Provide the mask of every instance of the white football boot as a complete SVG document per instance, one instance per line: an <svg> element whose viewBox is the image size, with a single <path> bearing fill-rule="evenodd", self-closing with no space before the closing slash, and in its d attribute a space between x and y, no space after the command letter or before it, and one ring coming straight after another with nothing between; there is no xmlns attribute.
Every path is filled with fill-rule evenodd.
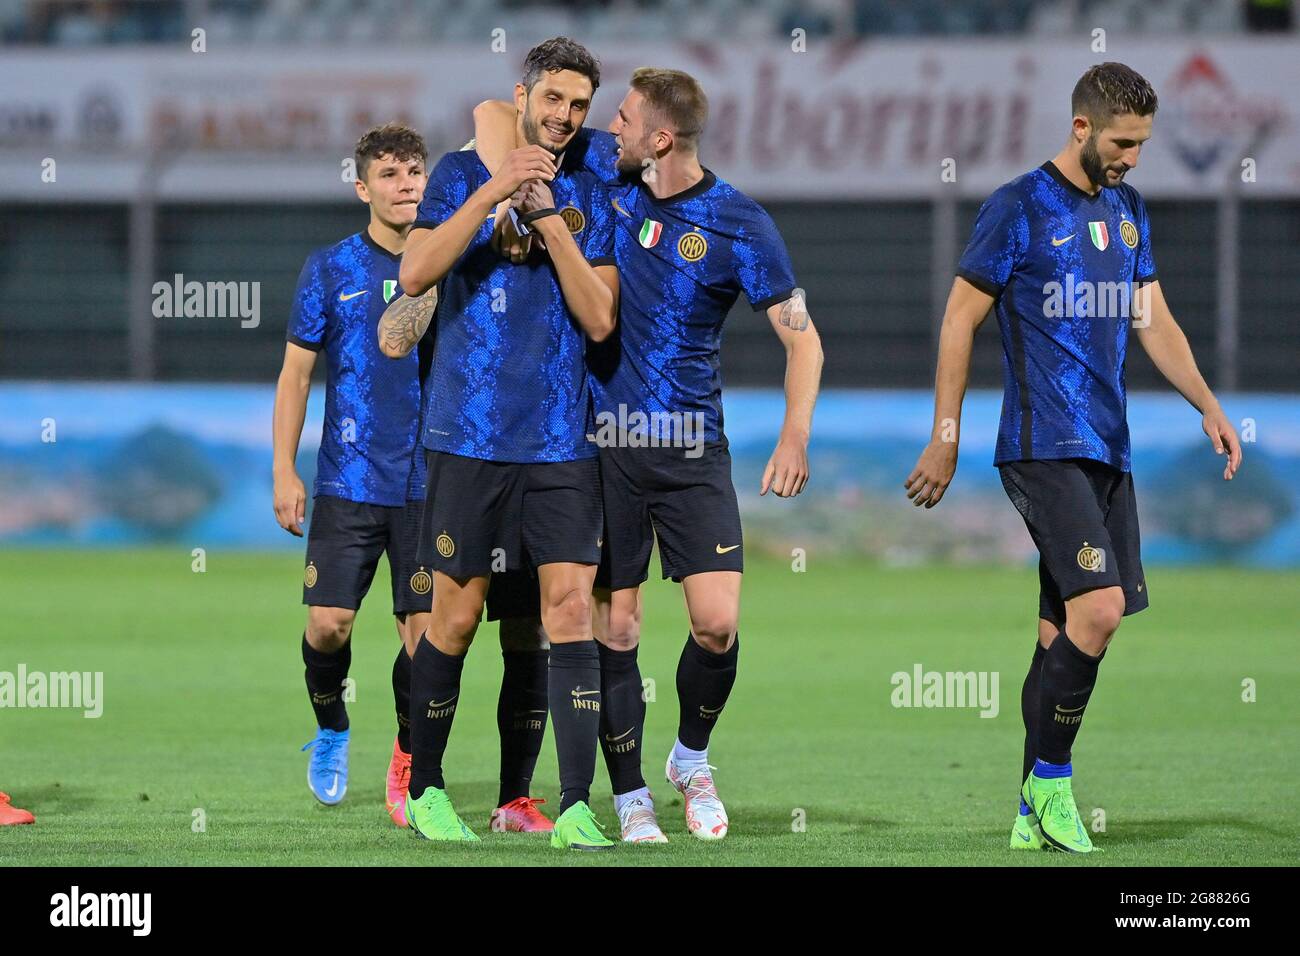
<svg viewBox="0 0 1300 956"><path fill-rule="evenodd" d="M668 782L684 796L686 818L689 831L697 838L703 840L721 840L728 833L729 823L725 809L717 793L711 773L714 768L706 763L681 766L675 763L671 752L666 765L666 775Z"/></svg>
<svg viewBox="0 0 1300 956"><path fill-rule="evenodd" d="M623 843L668 843L667 838L659 826L652 800L639 797L634 797L617 808Z"/></svg>

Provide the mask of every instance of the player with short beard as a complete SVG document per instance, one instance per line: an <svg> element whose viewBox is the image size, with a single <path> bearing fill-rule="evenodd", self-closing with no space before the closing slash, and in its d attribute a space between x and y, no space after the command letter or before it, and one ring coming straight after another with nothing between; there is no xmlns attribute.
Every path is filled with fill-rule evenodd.
<svg viewBox="0 0 1300 956"><path fill-rule="evenodd" d="M602 518L596 450L584 442L591 402L584 361L588 341L607 339L616 324L618 283L613 257L612 211L603 183L568 159L556 162L585 118L599 81L598 63L581 45L561 36L530 50L514 97L522 119L514 128L513 150L493 175L472 152L449 153L440 160L429 181L401 269L402 289L415 297L441 282L437 336L424 429L429 475L420 550L435 569L433 616L412 660L412 767L407 813L418 834L433 840L477 841L451 806L441 766L459 698L462 666L477 627L488 584L502 554L507 570L536 570L543 626L550 641L548 700L560 771L561 795L551 846L589 850L610 848L588 806L601 710L599 658L592 635L591 590L600 556ZM526 263L505 263L491 248L493 208L512 196L522 223L543 244Z"/></svg>
<svg viewBox="0 0 1300 956"><path fill-rule="evenodd" d="M1124 369L1130 326L1160 372L1198 411L1216 454L1227 454L1223 477L1229 481L1241 464L1241 449L1233 427L1198 370L1186 338L1168 308L1156 276L1147 211L1137 191L1123 181L1151 132L1158 99L1148 81L1122 63L1103 63L1088 70L1073 89L1070 139L1054 159L998 189L982 206L947 303L940 339L933 436L905 483L909 499L929 509L940 502L956 471L961 406L968 378L973 335L993 307L1002 335L1005 394L995 456L1005 490L1022 517L1041 556L1038 638L1021 695L1025 737L1020 806L1010 840L1012 849L1050 848L1083 854L1094 849L1072 794L1072 750L1103 656L1123 616L1145 609L1149 599L1141 564L1137 508L1130 466ZM1094 314L1095 309L1058 310L1050 305L1062 288L1134 288L1119 315Z"/></svg>
<svg viewBox="0 0 1300 956"><path fill-rule="evenodd" d="M680 709L677 739L665 765L668 781L683 795L688 832L702 840L723 839L730 823L714 782L707 747L736 680L743 541L721 404L720 348L723 323L742 291L755 311L765 312L786 353L785 414L775 449L765 469L758 492L792 498L808 481L807 447L823 358L819 338L796 283L786 247L772 219L760 205L701 165L697 151L707 116L707 100L697 80L680 70L637 69L609 131L583 131L571 147L608 184L617 224L615 250L621 280L620 319L615 337L589 351L595 410L602 416L628 420L628 432L599 447L606 530L596 601L603 695L602 741L624 842L666 842L640 767L646 706L637 659L642 617L640 587L647 578L652 545L658 537L663 576L682 582L690 626L675 674ZM501 161L515 112L510 104L487 102L476 108L477 148L490 168ZM650 435L656 415L659 421L700 422L700 434ZM648 421L640 427L618 410L630 408Z"/></svg>

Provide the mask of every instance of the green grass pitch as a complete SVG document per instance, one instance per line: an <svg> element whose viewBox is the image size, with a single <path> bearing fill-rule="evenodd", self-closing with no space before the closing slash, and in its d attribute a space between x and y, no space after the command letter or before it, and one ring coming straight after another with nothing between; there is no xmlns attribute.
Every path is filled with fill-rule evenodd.
<svg viewBox="0 0 1300 956"><path fill-rule="evenodd" d="M382 567L354 635L351 781L345 804L319 807L306 790L303 745L314 733L299 657L301 561L296 556L208 552L206 572L193 573L188 550L115 552L18 551L0 555L4 595L0 671L103 671L105 712L96 720L70 710L0 709L0 787L38 815L37 826L0 829L0 864L609 865L692 864L1083 865L1295 864L1300 861L1300 826L1291 814L1300 748L1300 665L1295 651L1298 575L1235 570L1150 568L1151 609L1126 621L1105 661L1075 753L1076 793L1087 821L1105 820L1094 839L1105 852L1085 858L1008 851L1022 745L1018 692L1035 634L1036 575L1032 569L893 567L810 558L803 574L773 560L753 560L745 580L739 681L710 749L733 828L722 844L703 844L686 834L680 803L661 777L677 721L673 671L687 628L678 586L656 580L647 587L641 667L657 684L649 709L644 765L670 844L589 855L551 851L544 838L487 832L497 770L495 704L500 668L495 625L483 625L470 658L446 766L450 794L484 842L471 848L431 845L393 827L383 811L383 779L394 731L389 670L397 642L388 609L387 569ZM920 663L927 671L998 671L1000 711L993 719L971 710L893 708L891 675ZM556 764L549 729L533 792L556 802ZM603 823L615 824L603 762L598 763L593 805ZM1247 678L1256 682L1256 701L1241 699ZM207 829L194 833L195 810L202 810Z"/></svg>

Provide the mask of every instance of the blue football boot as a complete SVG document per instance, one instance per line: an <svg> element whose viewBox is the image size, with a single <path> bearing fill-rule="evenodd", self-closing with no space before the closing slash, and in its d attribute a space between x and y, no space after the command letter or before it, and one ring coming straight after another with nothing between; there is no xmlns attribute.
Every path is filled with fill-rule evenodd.
<svg viewBox="0 0 1300 956"><path fill-rule="evenodd" d="M321 728L316 738L304 746L301 750L313 749L307 772L309 788L318 801L326 805L336 805L342 801L346 793L348 776L349 730L335 731Z"/></svg>

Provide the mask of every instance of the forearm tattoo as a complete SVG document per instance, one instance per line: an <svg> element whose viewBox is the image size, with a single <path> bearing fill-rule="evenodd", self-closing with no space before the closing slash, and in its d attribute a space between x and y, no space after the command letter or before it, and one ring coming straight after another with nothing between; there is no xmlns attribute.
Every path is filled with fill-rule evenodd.
<svg viewBox="0 0 1300 956"><path fill-rule="evenodd" d="M389 304L379 323L379 339L386 352L404 355L409 353L418 343L428 329L436 308L438 296L436 284L422 295L413 298L401 295Z"/></svg>

